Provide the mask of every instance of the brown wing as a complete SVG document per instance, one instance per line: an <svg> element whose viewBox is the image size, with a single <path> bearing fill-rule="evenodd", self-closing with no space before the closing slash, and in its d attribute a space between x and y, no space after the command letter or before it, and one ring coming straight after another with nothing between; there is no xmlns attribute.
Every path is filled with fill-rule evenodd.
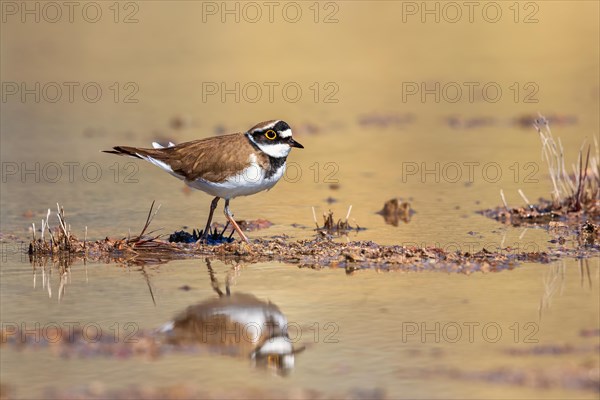
<svg viewBox="0 0 600 400"><path fill-rule="evenodd" d="M182 176L187 180L194 180L200 178L213 182L222 182L229 176L237 174L249 166L249 156L253 149L245 135L240 133L208 138L182 143L173 147L158 149L138 148L123 146L114 147L114 150L106 152L122 155L127 155L140 158L138 155L151 157L168 164L175 173Z"/></svg>

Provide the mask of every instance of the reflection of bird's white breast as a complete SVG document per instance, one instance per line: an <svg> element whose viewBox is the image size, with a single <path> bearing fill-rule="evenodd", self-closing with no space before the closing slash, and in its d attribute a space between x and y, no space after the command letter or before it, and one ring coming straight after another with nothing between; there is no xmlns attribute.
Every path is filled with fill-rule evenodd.
<svg viewBox="0 0 600 400"><path fill-rule="evenodd" d="M266 337L270 336L274 330L286 332L288 323L286 318L281 312L261 307L249 306L251 307L219 308L215 309L213 315L225 315L229 317L231 321L239 323L242 327L242 334L244 339L248 339L251 343L256 343L260 340L261 336Z"/></svg>

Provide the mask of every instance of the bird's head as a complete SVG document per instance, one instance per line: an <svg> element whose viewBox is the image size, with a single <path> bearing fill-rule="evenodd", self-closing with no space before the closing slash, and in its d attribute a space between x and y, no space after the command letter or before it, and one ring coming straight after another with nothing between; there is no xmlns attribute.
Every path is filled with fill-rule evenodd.
<svg viewBox="0 0 600 400"><path fill-rule="evenodd" d="M292 147L304 148L301 144L294 140L292 136L292 131L290 127L286 122L279 120L273 120L260 123L251 128L247 133L249 138L261 151L274 158L282 158L287 157Z"/></svg>

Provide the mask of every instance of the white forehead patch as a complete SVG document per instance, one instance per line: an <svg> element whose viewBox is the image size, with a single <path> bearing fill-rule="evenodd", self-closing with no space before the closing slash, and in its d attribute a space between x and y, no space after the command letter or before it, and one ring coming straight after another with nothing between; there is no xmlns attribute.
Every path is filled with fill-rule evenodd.
<svg viewBox="0 0 600 400"><path fill-rule="evenodd" d="M287 138L292 136L292 132L291 129L287 129L279 133L279 136L283 138Z"/></svg>

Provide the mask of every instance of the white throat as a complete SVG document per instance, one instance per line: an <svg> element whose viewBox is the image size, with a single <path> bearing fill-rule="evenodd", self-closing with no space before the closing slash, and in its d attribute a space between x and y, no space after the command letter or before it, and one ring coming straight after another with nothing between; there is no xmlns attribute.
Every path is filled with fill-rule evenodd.
<svg viewBox="0 0 600 400"><path fill-rule="evenodd" d="M262 151L271 157L276 158L280 158L287 157L291 149L290 145L285 143L269 144L262 144L256 143L253 139L251 135L246 136Z"/></svg>

